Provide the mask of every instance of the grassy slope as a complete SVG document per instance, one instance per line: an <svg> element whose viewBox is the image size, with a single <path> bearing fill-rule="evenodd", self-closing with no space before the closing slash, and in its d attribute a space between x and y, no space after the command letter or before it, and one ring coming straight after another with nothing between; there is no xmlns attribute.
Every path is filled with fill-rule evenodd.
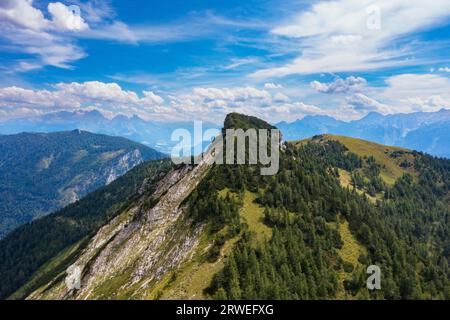
<svg viewBox="0 0 450 320"><path fill-rule="evenodd" d="M246 222L248 226L250 231L255 233L255 238L258 242L262 241L266 238L270 239L272 235L272 229L265 224L263 222L264 215L263 214L264 209L256 203L255 204L256 194L246 191L244 195L244 204L241 210L241 217L245 223Z"/></svg>
<svg viewBox="0 0 450 320"><path fill-rule="evenodd" d="M339 229L338 230L342 240L343 244L342 248L337 252L343 261L348 262L352 264L354 268L353 272L348 273L342 270L338 273L340 282L343 287L343 281L351 279L352 274L363 267L361 263L357 260L360 256L366 254L366 248L354 237L349 228L348 222L344 218L339 225ZM337 297L338 299L345 298L349 298L348 294L346 294L342 286L342 292L341 290Z"/></svg>
<svg viewBox="0 0 450 320"><path fill-rule="evenodd" d="M33 288L37 288L46 283L50 280L49 275L59 275L64 274L66 269L68 266L68 261L71 261L71 257L76 256L80 248L87 239L87 236L79 241L65 249L56 256L50 260L45 264L37 271L33 275L28 282L19 289L13 294L8 299L20 299L26 296Z"/></svg>
<svg viewBox="0 0 450 320"><path fill-rule="evenodd" d="M341 136L325 135L325 137L331 139L339 141L347 147L349 151L363 157L366 156L373 156L377 162L382 166L381 177L386 183L392 184L403 175L404 171L393 159L388 156L392 151L408 151L408 150L396 147L387 146L363 140Z"/></svg>
<svg viewBox="0 0 450 320"><path fill-rule="evenodd" d="M204 299L203 290L208 287L214 275L222 269L224 265L224 260L230 252L236 242L240 239L239 235L231 239L227 240L222 248L220 258L215 262L211 263L206 260L206 255L211 245L212 240L206 231L201 240L197 253L191 261L185 263L176 274L168 275L153 288L148 296L149 299L159 298L162 299ZM242 221L247 223L249 230L254 232L256 241L263 241L264 238L270 238L272 234L272 229L267 226L262 222L264 209L255 203L256 194L246 191L243 198L244 202L240 212ZM220 192L220 196L225 197L229 191L225 189ZM225 233L226 229L219 231Z"/></svg>
<svg viewBox="0 0 450 320"><path fill-rule="evenodd" d="M339 168L338 170L339 174L339 178L341 186L345 188L349 187L350 189L354 188L351 183L351 176L349 172L345 170ZM358 188L355 188L356 192L361 195L364 194L368 200L372 202L372 203L376 203L377 197L374 197L366 193L365 191Z"/></svg>
<svg viewBox="0 0 450 320"><path fill-rule="evenodd" d="M381 177L384 182L391 185L406 172L408 172L414 175L414 172L410 169L401 168L400 163L404 161L411 161L414 157L411 151L407 149L379 144L372 142L355 138L353 138L328 134L317 136L297 142L298 145L306 143L310 141L317 141L322 139L338 141L347 147L349 151L361 157L366 157L373 156L376 162L382 166L380 178ZM394 157L393 153L401 153L400 157Z"/></svg>
<svg viewBox="0 0 450 320"><path fill-rule="evenodd" d="M214 275L222 269L224 265L224 260L231 250L236 242L239 240L239 236L233 238L229 240L223 245L220 258L216 261L211 263L206 260L206 255L211 245L212 239L206 232L202 238L196 254L191 261L186 262L175 274L168 275L153 288L147 297L149 299L159 298L164 300L181 299L195 300L198 299L205 299L203 292L210 284ZM221 230L222 233L227 230Z"/></svg>

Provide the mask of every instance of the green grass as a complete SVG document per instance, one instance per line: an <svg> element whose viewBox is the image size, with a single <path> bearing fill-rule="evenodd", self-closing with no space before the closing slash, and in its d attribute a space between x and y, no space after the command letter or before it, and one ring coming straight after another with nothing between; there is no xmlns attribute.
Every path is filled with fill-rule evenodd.
<svg viewBox="0 0 450 320"><path fill-rule="evenodd" d="M367 254L366 248L356 239L349 229L349 225L348 221L344 218L340 217L340 224L334 223L330 223L331 227L338 230L340 236L343 243L342 248L339 249L338 252L339 257L345 262L352 264L354 268L353 272L345 272L342 267L338 272L338 274L340 285L340 289L337 295L337 299L346 299L351 298L345 291L343 285L343 281L351 279L352 275L363 267L359 260L359 256Z"/></svg>
<svg viewBox="0 0 450 320"><path fill-rule="evenodd" d="M338 230L340 235L343 242L343 246L338 252L341 258L345 261L352 263L355 268L359 263L358 259L360 255L366 253L364 246L360 244L358 240L354 237L349 228L348 220L342 219L339 224L339 228Z"/></svg>
<svg viewBox="0 0 450 320"><path fill-rule="evenodd" d="M345 170L338 168L339 176L340 183L343 188L347 188L348 186L351 190L352 189L354 188L358 194L362 195L363 193L367 198L367 199L373 203L376 203L377 199L377 197L372 196L366 193L365 191L358 188L353 187L351 183L351 177L349 172ZM381 197L381 194L376 196Z"/></svg>
<svg viewBox="0 0 450 320"><path fill-rule="evenodd" d="M346 188L351 186L351 177L348 171L344 170L339 168L338 170L339 174L339 179L342 187Z"/></svg>
<svg viewBox="0 0 450 320"><path fill-rule="evenodd" d="M243 206L241 210L241 218L248 226L250 231L254 233L256 241L259 242L263 241L265 238L270 239L272 236L272 229L263 223L264 213L263 215L264 209L256 203L255 204L256 194L246 191L245 190L244 197L244 202Z"/></svg>
<svg viewBox="0 0 450 320"><path fill-rule="evenodd" d="M132 272L133 270L129 269L122 272L102 282L100 286L96 287L89 299L93 299L98 300L107 299L124 300L129 299L129 295L126 291L120 289L131 282Z"/></svg>
<svg viewBox="0 0 450 320"><path fill-rule="evenodd" d="M158 298L166 300L179 299L205 299L203 291L209 286L215 274L222 270L224 265L224 261L236 243L241 237L241 235L228 239L222 247L220 257L214 262L207 262L206 255L213 242L213 236L206 230L202 236L196 253L191 260L183 264L177 272L175 277L173 273L169 273L148 292L147 299L153 299ZM244 194L243 205L240 211L241 218L248 226L249 230L255 234L255 243L264 239L272 237L272 229L263 223L263 213L264 209L254 202L256 198L256 194L246 191ZM236 196L237 195L228 189L224 189L219 192L219 196L224 197L228 194ZM227 234L227 226L218 233Z"/></svg>
<svg viewBox="0 0 450 320"><path fill-rule="evenodd" d="M34 273L30 280L13 294L8 298L13 299L22 299L26 297L29 293L36 289L45 284L54 277L56 277L58 274L65 273L68 262L74 260L70 258L72 258L83 245L87 238L86 237L65 249L52 259L50 260Z"/></svg>
<svg viewBox="0 0 450 320"><path fill-rule="evenodd" d="M188 261L177 271L176 276L172 273L167 274L151 291L147 297L149 299L154 299L157 297L164 300L186 299L191 300L206 299L203 292L210 284L214 275L222 269L224 265L224 261L236 242L240 239L240 235L226 241L222 248L220 257L214 262L207 262L206 256L212 243L212 237L206 231L203 235L196 253L192 259ZM225 228L219 232L226 233Z"/></svg>
<svg viewBox="0 0 450 320"><path fill-rule="evenodd" d="M388 184L392 184L405 173L405 170L398 165L394 159L390 158L388 155L394 151L408 151L408 150L396 147L387 146L363 140L349 137L330 135L324 135L326 138L338 141L345 145L349 150L349 151L362 157L367 156L373 156L376 162L382 166L380 177Z"/></svg>
<svg viewBox="0 0 450 320"><path fill-rule="evenodd" d="M407 172L414 175L416 173L411 169L406 169L401 167L400 162L407 161L411 162L414 157L411 150L392 146L388 146L360 139L350 137L326 134L315 137L294 142L296 145L300 146L311 141L318 141L318 139L332 140L340 142L347 147L349 151L361 157L366 157L373 156L375 160L381 167L381 171L380 176L384 182L390 185L393 185L397 179ZM396 152L400 152L402 155L398 157L392 157L391 155Z"/></svg>

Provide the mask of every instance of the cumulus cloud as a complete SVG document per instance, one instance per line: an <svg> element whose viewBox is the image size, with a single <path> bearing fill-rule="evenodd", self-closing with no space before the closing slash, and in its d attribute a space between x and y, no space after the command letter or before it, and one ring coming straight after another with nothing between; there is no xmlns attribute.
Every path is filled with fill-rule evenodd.
<svg viewBox="0 0 450 320"><path fill-rule="evenodd" d="M147 105L161 105L164 103L164 99L151 91L143 91L144 98L141 100Z"/></svg>
<svg viewBox="0 0 450 320"><path fill-rule="evenodd" d="M252 86L232 87L196 87L166 94L163 97L152 91L139 92L126 90L116 83L106 83L98 81L59 83L45 89L30 89L15 86L0 88L0 117L7 118L22 116L29 116L61 110L96 109L110 116L121 114L131 115L136 114L144 118L174 121L195 119L220 123L228 112L237 112L257 116L274 123L281 121L292 121L308 115L328 115L344 120L360 118L373 111L384 114L423 111L436 111L442 108L450 109L450 78L437 74L402 74L385 78L385 86L371 87L363 78L351 77L343 79L339 78L332 82L310 84L319 92L339 94L325 96L315 94L311 100L304 101L304 97L293 94L298 91L291 87L285 89L277 85L275 91L271 85L260 88Z"/></svg>
<svg viewBox="0 0 450 320"><path fill-rule="evenodd" d="M117 83L105 83L97 81L88 81L90 82L79 83L75 82L69 83L60 83L55 86L57 89L57 93L69 96L73 96L92 101L123 103L139 103L139 98L135 92L123 90Z"/></svg>
<svg viewBox="0 0 450 320"><path fill-rule="evenodd" d="M352 91L358 91L362 89L362 88L366 86L367 82L364 78L351 76L344 79L337 77L333 82L329 83L322 83L318 81L314 81L310 83L310 86L317 91L321 93L333 94L338 93L346 93Z"/></svg>
<svg viewBox="0 0 450 320"><path fill-rule="evenodd" d="M385 114L391 113L391 109L386 105L379 102L361 93L356 93L346 98L347 104L354 108L357 111L362 111L366 113L373 111Z"/></svg>
<svg viewBox="0 0 450 320"><path fill-rule="evenodd" d="M2 0L0 3L0 21L10 23L18 27L36 31L53 29L61 31L70 30L77 30L79 31L87 29L89 26L82 17L78 6L67 6L60 2L48 3L48 11L52 18L51 20L46 19L43 12L33 6L33 0Z"/></svg>
<svg viewBox="0 0 450 320"><path fill-rule="evenodd" d="M273 98L273 101L278 102L289 102L290 100L290 98L286 95L280 92L279 92L275 94Z"/></svg>
<svg viewBox="0 0 450 320"><path fill-rule="evenodd" d="M347 118L357 118L363 116L369 112L374 111L384 114L406 113L419 112L434 112L443 109L450 109L450 79L436 74L401 74L385 78L385 86L372 87L368 86L361 92L348 92L352 94L345 97L340 108L340 112Z"/></svg>
<svg viewBox="0 0 450 320"><path fill-rule="evenodd" d="M386 78L387 87L378 91L378 96L392 105L393 112L435 111L445 108L450 109L450 79L446 77L435 74L403 74Z"/></svg>
<svg viewBox="0 0 450 320"><path fill-rule="evenodd" d="M170 107L178 113L182 113L190 118L199 119L210 121L221 122L226 114L233 112L243 113L260 117L269 121L274 122L285 120L294 120L310 114L324 114L323 110L316 106L298 101L294 101L282 92L277 92L273 94L269 91L247 86L248 87L220 88L194 88L190 93L174 96L170 96Z"/></svg>
<svg viewBox="0 0 450 320"><path fill-rule="evenodd" d="M232 106L237 106L246 103L258 102L261 105L269 104L272 100L269 92L252 87L237 87L235 88L194 88L193 93L190 98L209 105L212 106L221 106L225 105Z"/></svg>
<svg viewBox="0 0 450 320"><path fill-rule="evenodd" d="M18 27L25 28L33 30L41 30L47 27L49 27L50 23L47 19L45 19L44 15L40 10L33 7L33 0L2 0L0 3L0 21L8 22Z"/></svg>
<svg viewBox="0 0 450 320"><path fill-rule="evenodd" d="M75 82L69 83L60 83L55 85L52 90L36 90L23 88L15 86L0 89L0 110L7 111L10 117L22 116L26 109L30 115L50 112L60 110L74 110L94 107L107 112L112 112L128 114L141 114L153 111L164 103L164 99L151 91L144 91L141 96L132 91L123 90L117 83L106 83L95 81L80 83Z"/></svg>
<svg viewBox="0 0 450 320"><path fill-rule="evenodd" d="M48 9L51 20L47 19L42 11L34 7L32 0L0 0L0 27L2 30L0 37L8 42L10 49L20 52L28 54L33 58L26 60L20 60L11 68L16 71L27 71L37 69L43 66L48 65L63 68L70 68L70 63L86 56L82 49L77 46L70 37L66 37L63 33L67 31L76 32L80 32L89 28L88 25L78 12L74 12L73 8L58 2L48 4Z"/></svg>
<svg viewBox="0 0 450 320"><path fill-rule="evenodd" d="M83 49L76 42L81 39L107 40L130 44L149 43L165 43L190 40L201 38L216 38L219 33L223 37L224 32L231 30L235 31L247 28L254 28L253 24L220 17L208 11L201 13L191 13L185 18L164 24L127 24L117 19L115 12L108 1L96 0L76 0L70 1L75 5L67 5L62 2L49 2L47 8L35 5L36 1L30 0L0 0L0 37L8 46L9 50L30 55L25 59L17 60L13 66L8 66L10 71L27 71L46 66L52 66L60 68L70 68L74 62L87 56ZM222 66L221 70L231 70L249 64L258 62L258 58L251 58L235 59L228 65Z"/></svg>
<svg viewBox="0 0 450 320"><path fill-rule="evenodd" d="M52 17L53 26L59 30L63 30L80 31L88 29L89 27L88 25L81 16L81 11L80 13L79 7L69 7L65 5L60 2L50 3L48 6L48 10Z"/></svg>
<svg viewBox="0 0 450 320"><path fill-rule="evenodd" d="M435 95L427 98L428 99L423 99L419 97L411 97L401 100L406 104L408 104L413 111L421 111L430 112L437 111L441 109L450 109L450 99L446 99L439 95Z"/></svg>
<svg viewBox="0 0 450 320"><path fill-rule="evenodd" d="M410 40L407 45L401 45L398 41L417 32L440 24L450 16L450 2L446 0L419 0L412 2L408 0L385 1L379 0L336 0L332 1L320 1L314 4L308 9L293 15L290 19L271 30L273 35L288 39L297 44L297 50L302 53L294 60L284 65L260 70L251 75L257 78L280 77L292 74L309 74L329 72L350 72L372 70L396 66L413 65L419 63L419 58L413 58L422 51L426 50L428 46L416 45Z"/></svg>
<svg viewBox="0 0 450 320"><path fill-rule="evenodd" d="M63 110L89 110L96 109L109 116L120 114L132 115L136 114L146 119L154 119L172 121L195 119L220 123L229 112L238 112L258 116L272 122L302 118L307 115L327 113L317 106L292 99L282 92L278 91L272 93L266 90L250 86L225 88L215 87L199 87L193 88L188 91L167 95L166 99L151 91L144 91L139 94L135 91L125 90L116 83L107 83L96 81L83 82L59 83L50 88L40 90L23 88L15 86L0 89L0 114L4 119L23 116L30 116Z"/></svg>

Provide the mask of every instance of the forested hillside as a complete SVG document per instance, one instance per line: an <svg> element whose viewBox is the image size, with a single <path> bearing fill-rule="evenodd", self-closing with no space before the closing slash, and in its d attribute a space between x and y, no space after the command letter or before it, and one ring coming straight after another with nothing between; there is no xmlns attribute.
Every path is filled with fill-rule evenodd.
<svg viewBox="0 0 450 320"><path fill-rule="evenodd" d="M345 137L322 135L305 140L285 143L281 148L279 173L273 176L260 176L260 165L212 165L202 162L197 166L179 166L169 171L153 190L130 197L125 206L114 206L113 220L100 219L105 225L97 232L79 234L41 259L40 268L32 277L30 271L17 282L17 271L11 271L30 252L22 239L40 239L42 231L34 226L34 233L23 228L0 243L1 275L9 280L8 291L3 291L3 297L17 290L10 298L51 299L450 299L450 189L450 162L413 151L385 146ZM268 124L256 118L233 114L227 117L224 128L272 128ZM68 265L79 266L82 270L81 289L71 291L64 285ZM381 268L381 290L369 291L366 286L366 270L372 264ZM74 216L82 215L82 207L71 206ZM13 250L22 252L6 263L2 260L10 256ZM37 246L33 251L37 256L42 248ZM69 223L66 232L72 232Z"/></svg>
<svg viewBox="0 0 450 320"><path fill-rule="evenodd" d="M53 133L25 133L0 137L0 238L18 226L61 208L81 198L90 192L114 180L143 161L163 158L162 154L148 147L123 138L100 135L78 130Z"/></svg>
<svg viewBox="0 0 450 320"><path fill-rule="evenodd" d="M398 169L406 169L395 182L383 181L383 174L388 165L377 162L374 157L360 156L350 152L344 145L329 136L316 138L300 144L288 143L282 157L280 173L268 180L259 178L249 167L237 167L233 170L218 168L223 179L218 182L217 175L209 181L208 190L229 188L238 195L247 190L258 192L257 202L264 207L264 222L273 229L273 235L270 240L255 243L254 239L257 235L249 231L247 226L240 224L242 237L231 252L222 271L215 276L206 293L215 298L242 299L322 299L326 298L389 299L448 299L450 295L450 275L448 266L450 255L449 197L450 177L450 161L437 159L413 152L391 149L385 156L387 162L399 163ZM366 267L375 264L382 269L382 290L369 292L366 287ZM216 198L206 207L213 207L221 201ZM243 181L243 185L236 185L236 181ZM208 217L215 222L215 216ZM351 177L347 182L345 176Z"/></svg>

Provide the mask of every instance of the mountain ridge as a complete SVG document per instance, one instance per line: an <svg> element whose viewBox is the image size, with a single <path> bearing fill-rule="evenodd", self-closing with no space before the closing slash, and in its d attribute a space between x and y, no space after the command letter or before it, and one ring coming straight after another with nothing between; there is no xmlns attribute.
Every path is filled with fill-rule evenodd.
<svg viewBox="0 0 450 320"><path fill-rule="evenodd" d="M106 117L98 110L91 110L89 111L63 111L45 114L41 116L26 118L21 118L0 122L0 133L9 134L16 134L22 132L43 132L66 131L80 129L99 134L104 134L112 136L120 136L143 144L153 148L163 153L169 154L172 148L176 143L171 141L171 135L174 130L181 128L188 129L191 133L194 131L192 122L169 122L147 121L136 115L130 117L123 115L117 115L110 119ZM218 128L218 126L207 122L203 122L203 129Z"/></svg>
<svg viewBox="0 0 450 320"><path fill-rule="evenodd" d="M448 262L450 251L448 217L450 213L447 199L450 183L450 161L438 159L419 152L370 144L350 138L327 136L315 136L308 141L284 143L280 155L280 172L273 176L260 176L258 165L216 165L203 162L198 166L183 165L167 168L144 192L130 191L128 201L116 203L116 210L97 223L94 232L78 234L66 251L53 250L50 258L35 266L18 288L18 282L9 287L9 298L50 299L324 299L449 299L450 291ZM16 276L18 271L7 268L28 255L27 249L13 250L32 233L23 228L0 243L0 275L6 280L0 289L5 294L4 286ZM383 270L382 290L370 292L366 287L366 267L375 264ZM272 125L235 114L225 121L233 127L238 124L246 128ZM75 218L83 213L76 206L87 206L86 199L70 207ZM153 174L136 176L136 187ZM102 190L88 198L93 200L107 196ZM129 173L119 179L127 182L134 173ZM80 283L79 290L69 284L78 279ZM393 166L399 171L385 179ZM33 222L28 228L40 233ZM113 184L117 188L124 186L119 180ZM49 233L55 240L61 237L54 233ZM205 154L210 158L213 147Z"/></svg>
<svg viewBox="0 0 450 320"><path fill-rule="evenodd" d="M319 134L332 134L349 136L388 145L393 145L422 151L437 156L450 158L450 147L446 141L447 133L444 129L450 127L450 110L442 109L437 112L420 112L405 114L382 115L375 112L370 113L361 119L348 122L341 121L327 116L308 116L301 120L297 120L291 123L283 122L277 124L277 125L287 140L299 140Z"/></svg>

